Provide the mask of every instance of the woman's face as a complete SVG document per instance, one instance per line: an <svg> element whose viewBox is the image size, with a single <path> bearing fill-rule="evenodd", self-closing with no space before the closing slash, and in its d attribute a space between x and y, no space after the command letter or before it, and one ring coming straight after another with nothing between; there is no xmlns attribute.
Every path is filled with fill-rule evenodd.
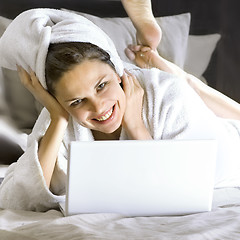
<svg viewBox="0 0 240 240"><path fill-rule="evenodd" d="M55 86L55 95L60 104L76 119L78 123L87 128L106 133L111 133L118 129L121 125L126 105L124 92L120 85L121 79L109 65L98 60L86 60L69 71L65 73Z"/></svg>

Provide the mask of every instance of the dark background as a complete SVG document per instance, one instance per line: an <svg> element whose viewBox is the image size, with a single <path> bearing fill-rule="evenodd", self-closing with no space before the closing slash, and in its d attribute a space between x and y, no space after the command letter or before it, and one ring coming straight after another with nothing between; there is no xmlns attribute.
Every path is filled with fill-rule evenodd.
<svg viewBox="0 0 240 240"><path fill-rule="evenodd" d="M220 33L222 37L218 44L208 68L204 75L208 81L209 85L219 90L239 102L240 102L240 29L239 31L240 16L239 12L240 8L240 0L152 0L153 10L155 16L164 16L189 12L191 13L191 25L190 34L198 35L216 33ZM104 17L113 17L118 16L120 17L127 16L121 4L121 1L101 0L0 0L0 15L10 18L14 18L20 13L25 10L38 7L66 8L89 13Z"/></svg>

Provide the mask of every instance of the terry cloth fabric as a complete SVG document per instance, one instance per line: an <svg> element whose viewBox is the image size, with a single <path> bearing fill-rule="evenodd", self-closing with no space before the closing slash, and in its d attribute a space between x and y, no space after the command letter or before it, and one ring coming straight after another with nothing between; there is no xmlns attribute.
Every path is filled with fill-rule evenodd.
<svg viewBox="0 0 240 240"><path fill-rule="evenodd" d="M0 40L0 66L10 69L16 70L16 64L22 66L27 72L31 68L36 74L44 88L46 88L45 73L45 62L49 45L51 43L74 42L88 42L98 46L108 52L119 76L122 76L123 72L123 66L112 41L100 28L87 19L79 15L69 12L52 9L34 9L24 12L15 18L4 33Z"/></svg>
<svg viewBox="0 0 240 240"><path fill-rule="evenodd" d="M191 89L187 83L157 69L145 70L140 69L126 64L125 68L135 75L144 89L145 93L143 101L142 115L144 123L151 135L155 140L168 139L217 139L219 148L218 149L216 180L216 187L236 186L240 186L240 164L239 157L240 151L239 147L240 143L240 121L234 122L217 118L205 105L195 92ZM0 208L6 208L43 211L58 207L58 203L64 200L66 189L65 182L66 184L67 164L70 155L68 149L70 141L94 141L92 131L80 125L71 117L60 148L57 161L51 182L51 186L50 191L46 186L37 153L39 141L45 133L51 121L48 111L44 108L41 113L31 133L28 138L28 145L25 152L16 163L14 163L9 167L4 180L0 187ZM123 128L121 133L120 140L127 140L128 137Z"/></svg>

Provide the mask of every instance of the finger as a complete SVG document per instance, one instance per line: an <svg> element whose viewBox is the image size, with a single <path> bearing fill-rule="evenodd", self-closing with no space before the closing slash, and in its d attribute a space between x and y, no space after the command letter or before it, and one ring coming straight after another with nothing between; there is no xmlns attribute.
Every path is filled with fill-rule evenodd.
<svg viewBox="0 0 240 240"><path fill-rule="evenodd" d="M130 95L131 93L134 89L134 83L132 75L129 71L125 69L123 81L123 89L126 95Z"/></svg>
<svg viewBox="0 0 240 240"><path fill-rule="evenodd" d="M124 69L124 70L128 77L132 78L136 78L135 75L131 73L128 69Z"/></svg>
<svg viewBox="0 0 240 240"><path fill-rule="evenodd" d="M128 46L128 47L131 51L136 52L140 51L141 47L141 45L135 45L131 44L129 45Z"/></svg>
<svg viewBox="0 0 240 240"><path fill-rule="evenodd" d="M35 72L30 68L29 67L29 71L31 79L33 83L34 84L38 84L39 82L38 78L36 76Z"/></svg>
<svg viewBox="0 0 240 240"><path fill-rule="evenodd" d="M29 67L30 76L32 81L32 85L39 90L42 89L40 90L45 90L41 83L36 75L36 73L30 68Z"/></svg>
<svg viewBox="0 0 240 240"><path fill-rule="evenodd" d="M141 52L147 52L151 50L151 48L147 46L142 46L141 48Z"/></svg>
<svg viewBox="0 0 240 240"><path fill-rule="evenodd" d="M17 68L18 74L21 74L21 76L24 72L25 71L21 66L17 65L16 64Z"/></svg>
<svg viewBox="0 0 240 240"><path fill-rule="evenodd" d="M125 52L126 55L132 62L135 58L135 54L131 49L127 48L126 47Z"/></svg>
<svg viewBox="0 0 240 240"><path fill-rule="evenodd" d="M128 78L126 73L125 70L121 78L122 80L122 84L124 92L125 92L128 87L129 81L128 83Z"/></svg>
<svg viewBox="0 0 240 240"><path fill-rule="evenodd" d="M138 80L136 76L130 72L128 71L130 70L125 69L126 74L127 73L129 80L129 82L132 82L132 87L134 87L134 85L140 88L142 88L142 87Z"/></svg>
<svg viewBox="0 0 240 240"><path fill-rule="evenodd" d="M141 88L141 86L138 80L135 75L131 73L126 69L125 68L125 73L126 71L128 78L128 80L129 84L128 82L129 88L130 90L134 91L135 87L140 88Z"/></svg>
<svg viewBox="0 0 240 240"><path fill-rule="evenodd" d="M137 55L141 57L145 57L144 53L142 52L138 52Z"/></svg>
<svg viewBox="0 0 240 240"><path fill-rule="evenodd" d="M20 80L24 86L29 82L30 78L30 77L26 70L22 67L18 65L17 66L18 73Z"/></svg>

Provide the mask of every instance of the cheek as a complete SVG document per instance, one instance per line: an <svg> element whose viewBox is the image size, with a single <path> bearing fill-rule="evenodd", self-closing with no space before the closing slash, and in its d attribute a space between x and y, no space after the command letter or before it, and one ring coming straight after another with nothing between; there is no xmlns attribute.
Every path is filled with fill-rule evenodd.
<svg viewBox="0 0 240 240"><path fill-rule="evenodd" d="M119 99L124 97L123 96L123 95L125 96L124 92L119 82L115 82L111 87L108 92L114 97Z"/></svg>
<svg viewBox="0 0 240 240"><path fill-rule="evenodd" d="M82 110L83 109L72 109L74 110L70 110L68 111L70 115L80 123L85 121L87 117L87 112Z"/></svg>

